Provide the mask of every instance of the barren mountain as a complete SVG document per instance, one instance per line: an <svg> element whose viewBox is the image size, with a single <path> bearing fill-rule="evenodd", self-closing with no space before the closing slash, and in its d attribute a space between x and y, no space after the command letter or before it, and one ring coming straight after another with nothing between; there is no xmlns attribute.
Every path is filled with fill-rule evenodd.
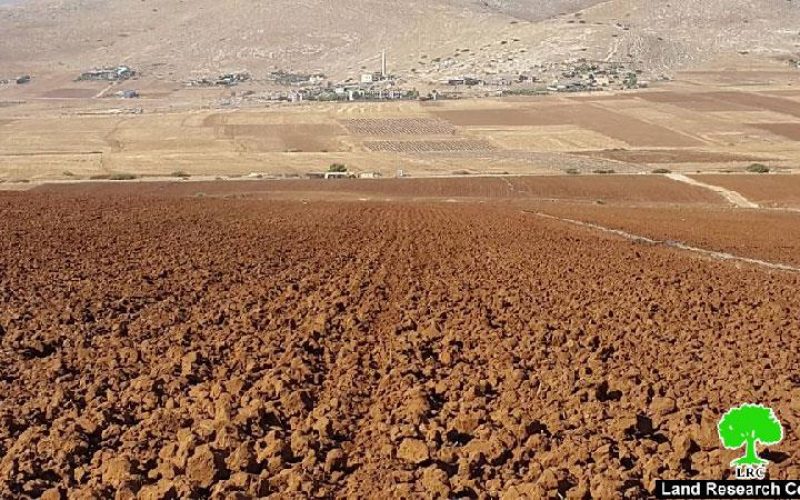
<svg viewBox="0 0 800 500"><path fill-rule="evenodd" d="M154 76L177 80L232 70L247 70L258 76L272 70L321 71L335 78L354 77L364 69L377 69L379 50L388 49L390 71L407 77L434 78L456 74L484 74L525 71L533 65L581 58L623 61L656 75L680 68L700 65L723 53L747 52L760 57L787 57L798 51L800 8L797 1L785 0L546 0L411 0L401 3L385 0L354 0L344 3L327 0L192 0L19 0L0 8L0 73L71 71L124 62Z"/></svg>

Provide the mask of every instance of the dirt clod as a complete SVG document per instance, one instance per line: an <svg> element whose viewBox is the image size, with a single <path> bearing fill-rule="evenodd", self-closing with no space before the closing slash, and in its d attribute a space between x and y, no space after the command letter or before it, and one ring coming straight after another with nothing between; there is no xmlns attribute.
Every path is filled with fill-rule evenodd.
<svg viewBox="0 0 800 500"><path fill-rule="evenodd" d="M186 473L189 480L200 487L207 488L221 475L222 469L220 466L220 454L214 451L207 445L201 445L188 460L186 467Z"/></svg>
<svg viewBox="0 0 800 500"><path fill-rule="evenodd" d="M397 452L397 457L405 461L415 464L423 463L429 459L429 451L427 445L422 441L418 439L411 439L407 438L402 441Z"/></svg>

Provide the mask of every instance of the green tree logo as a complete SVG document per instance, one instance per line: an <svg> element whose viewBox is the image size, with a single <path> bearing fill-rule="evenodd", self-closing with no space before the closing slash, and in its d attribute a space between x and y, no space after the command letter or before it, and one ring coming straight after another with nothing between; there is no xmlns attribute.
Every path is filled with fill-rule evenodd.
<svg viewBox="0 0 800 500"><path fill-rule="evenodd" d="M762 405L750 404L744 404L729 410L724 414L718 425L719 436L725 448L730 449L737 449L746 444L746 455L731 462L731 467L742 466L763 466L769 462L760 458L757 453L757 443L768 446L778 444L783 438L783 429L773 410Z"/></svg>

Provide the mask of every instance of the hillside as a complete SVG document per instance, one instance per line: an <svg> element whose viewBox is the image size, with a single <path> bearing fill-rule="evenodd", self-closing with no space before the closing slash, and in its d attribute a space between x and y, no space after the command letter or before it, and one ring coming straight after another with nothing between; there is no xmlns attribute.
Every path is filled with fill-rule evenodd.
<svg viewBox="0 0 800 500"><path fill-rule="evenodd" d="M0 6L0 59L3 73L75 71L95 66L126 63L154 76L174 81L231 70L246 70L259 75L274 70L320 71L338 79L355 76L365 69L377 69L379 50L388 49L391 71L411 79L439 78L455 74L486 74L524 71L537 64L582 58L623 61L654 75L709 62L716 54L746 51L758 57L789 56L797 51L800 4L785 0L639 0L408 0L401 5L387 0L352 0L346 4L325 0L221 1L195 0L190 4L177 0L20 0L12 6Z"/></svg>

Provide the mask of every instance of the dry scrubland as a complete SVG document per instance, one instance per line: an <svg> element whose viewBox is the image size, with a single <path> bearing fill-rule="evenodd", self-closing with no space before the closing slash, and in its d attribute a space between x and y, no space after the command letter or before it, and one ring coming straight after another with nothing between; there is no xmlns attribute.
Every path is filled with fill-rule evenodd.
<svg viewBox="0 0 800 500"><path fill-rule="evenodd" d="M652 230L671 237L694 237L669 220L700 220L728 231L719 214L732 212L717 195L659 177L619 177L613 182L604 178L482 180L345 183L260 182L66 186L0 196L0 497L68 493L77 498L207 496L430 497L645 498L655 478L726 477L736 452L721 449L715 426L723 411L746 400L772 405L787 431L784 442L765 453L774 479L800 476L798 345L799 274L711 260L678 250L633 242L529 213L646 220ZM741 222L736 250L766 258L781 257L765 251L773 212L750 210ZM787 238L776 246L796 256L798 238Z"/></svg>
<svg viewBox="0 0 800 500"><path fill-rule="evenodd" d="M521 0L405 0L400 7L391 0L351 0L345 10L326 0L274 0L270 2L239 2L232 6L211 0L196 0L189 10L181 0L162 0L156 5L138 0L85 0L70 2L59 0L25 0L12 8L0 8L0 59L11 73L68 74L96 66L125 62L162 81L172 82L244 69L260 77L273 70L321 71L338 79L357 77L364 70L377 70L379 50L389 49L390 70L417 85L427 80L459 75L526 72L536 65L556 63L583 57L593 60L626 62L645 71L649 80L685 67L703 67L732 54L737 67L749 68L753 61L776 57L792 57L796 52L800 11L794 3L781 0L707 0L700 5L694 0Z"/></svg>

